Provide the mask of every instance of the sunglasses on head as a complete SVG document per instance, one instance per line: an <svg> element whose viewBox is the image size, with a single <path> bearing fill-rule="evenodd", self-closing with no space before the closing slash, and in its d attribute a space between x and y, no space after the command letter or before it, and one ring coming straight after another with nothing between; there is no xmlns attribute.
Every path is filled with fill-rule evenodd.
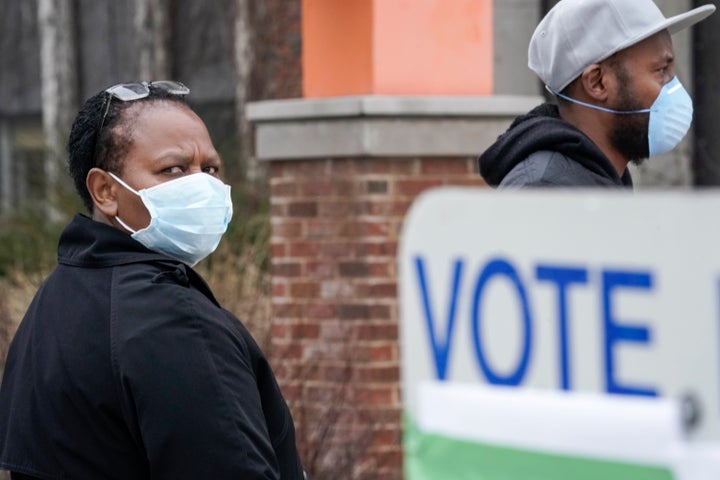
<svg viewBox="0 0 720 480"><path fill-rule="evenodd" d="M124 102L136 100L149 96L151 88L165 92L170 94L183 96L190 93L190 89L178 81L172 81L162 80L162 81L131 83L124 83L115 85L105 90L109 95L110 98L116 98Z"/></svg>
<svg viewBox="0 0 720 480"><path fill-rule="evenodd" d="M151 89L161 91L171 95L181 96L185 96L190 93L190 89L182 83L176 81L162 80L161 81L145 82L123 83L112 86L105 90L106 97L102 107L103 113L101 121L96 135L95 156L97 160L97 153L100 136L113 99L117 99L124 102L138 100L150 96Z"/></svg>

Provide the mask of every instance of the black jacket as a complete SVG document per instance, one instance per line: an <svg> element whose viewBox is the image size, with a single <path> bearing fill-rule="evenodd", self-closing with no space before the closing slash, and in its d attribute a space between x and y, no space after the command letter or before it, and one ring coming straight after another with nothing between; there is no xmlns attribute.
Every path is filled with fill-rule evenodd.
<svg viewBox="0 0 720 480"><path fill-rule="evenodd" d="M62 234L59 246L59 264L38 291L12 342L0 391L0 467L44 479L301 479L303 475L296 447L293 421L268 363L244 326L229 312L220 307L205 283L192 269L161 254L153 253L121 231L77 214Z"/></svg>
<svg viewBox="0 0 720 480"><path fill-rule="evenodd" d="M543 186L632 187L632 180L628 169L621 178L610 161L596 145L582 132L560 118L556 106L544 103L526 115L516 118L508 130L485 152L478 159L480 174L489 185L496 187L514 187Z"/></svg>

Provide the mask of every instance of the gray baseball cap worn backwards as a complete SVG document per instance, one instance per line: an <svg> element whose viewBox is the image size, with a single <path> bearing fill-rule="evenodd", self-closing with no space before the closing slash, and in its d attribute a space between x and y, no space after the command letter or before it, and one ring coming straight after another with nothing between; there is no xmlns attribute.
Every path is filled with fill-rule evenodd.
<svg viewBox="0 0 720 480"><path fill-rule="evenodd" d="M580 75L588 66L606 59L614 54L666 29L673 34L703 20L715 11L716 7L710 4L699 7L682 14L666 18L652 0L561 0L543 19L537 27L531 39L528 52L529 66L548 87L557 92L561 91Z"/></svg>

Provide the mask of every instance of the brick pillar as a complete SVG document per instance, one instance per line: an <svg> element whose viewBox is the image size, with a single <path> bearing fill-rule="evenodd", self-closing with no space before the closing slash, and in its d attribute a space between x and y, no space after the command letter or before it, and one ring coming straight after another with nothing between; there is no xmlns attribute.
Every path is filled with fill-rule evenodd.
<svg viewBox="0 0 720 480"><path fill-rule="evenodd" d="M272 239L273 345L281 361L278 374L292 398L302 397L304 401L320 401L320 416L307 419L316 424L341 413L348 416L355 429L350 434L347 454L371 458L367 466L372 478L400 478L400 412L396 251L403 217L416 194L433 186L452 184L481 185L472 158L454 158L316 159L272 162L270 173L272 197ZM328 411L339 405L347 411Z"/></svg>
<svg viewBox="0 0 720 480"><path fill-rule="evenodd" d="M450 98L392 97L351 97L330 99L270 101L249 105L248 114L255 121L257 156L270 162L273 332L271 361L296 420L304 461L311 472L333 474L336 478L401 479L401 401L399 365L396 252L404 215L417 195L429 188L444 185L483 185L473 159L503 131L512 117L531 108L540 99L516 97L454 97Z"/></svg>

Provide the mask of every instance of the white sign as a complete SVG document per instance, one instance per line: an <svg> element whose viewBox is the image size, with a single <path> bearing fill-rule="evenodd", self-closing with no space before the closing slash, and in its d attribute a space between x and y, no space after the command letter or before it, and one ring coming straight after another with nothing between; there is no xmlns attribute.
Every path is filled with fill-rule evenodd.
<svg viewBox="0 0 720 480"><path fill-rule="evenodd" d="M720 193L661 192L636 194L599 191L502 191L450 188L425 193L414 204L406 218L400 248L400 300L403 392L406 414L413 420L417 414L417 388L425 380L607 394L647 398L692 399L698 421L690 431L691 442L720 442Z"/></svg>
<svg viewBox="0 0 720 480"><path fill-rule="evenodd" d="M717 480L720 476L720 444L687 443L682 426L681 404L670 399L500 387L486 387L448 382L423 382L418 391L417 431L411 432L407 466L409 479L481 478L485 480L543 479L554 480L670 480Z"/></svg>

